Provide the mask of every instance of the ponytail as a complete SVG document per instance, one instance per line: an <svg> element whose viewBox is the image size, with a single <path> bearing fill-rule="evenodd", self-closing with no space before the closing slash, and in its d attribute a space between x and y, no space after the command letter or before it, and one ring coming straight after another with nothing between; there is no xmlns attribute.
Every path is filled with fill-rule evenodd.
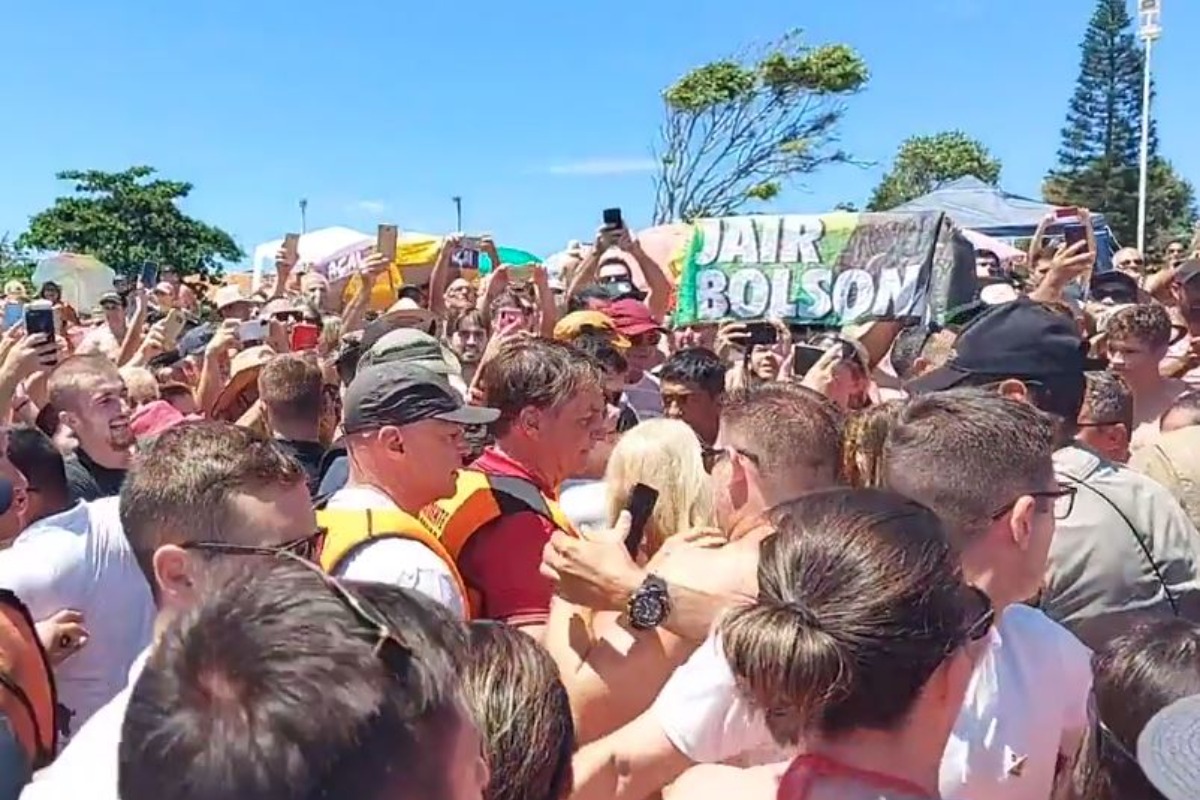
<svg viewBox="0 0 1200 800"><path fill-rule="evenodd" d="M825 708L842 700L852 684L849 659L843 646L812 611L800 603L761 602L733 611L722 624L720 630L727 660L742 690L765 715L767 724L777 742L796 745L805 730L820 724Z"/></svg>

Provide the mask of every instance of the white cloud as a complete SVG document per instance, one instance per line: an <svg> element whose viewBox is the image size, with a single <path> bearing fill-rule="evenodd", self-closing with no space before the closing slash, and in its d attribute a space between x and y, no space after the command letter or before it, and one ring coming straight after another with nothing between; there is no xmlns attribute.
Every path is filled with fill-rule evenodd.
<svg viewBox="0 0 1200 800"><path fill-rule="evenodd" d="M547 170L550 174L564 176L598 176L627 174L654 171L659 163L653 158L621 158L593 158L551 165Z"/></svg>
<svg viewBox="0 0 1200 800"><path fill-rule="evenodd" d="M352 205L355 210L369 214L376 215L382 214L387 208L386 204L380 201L374 200L360 200Z"/></svg>

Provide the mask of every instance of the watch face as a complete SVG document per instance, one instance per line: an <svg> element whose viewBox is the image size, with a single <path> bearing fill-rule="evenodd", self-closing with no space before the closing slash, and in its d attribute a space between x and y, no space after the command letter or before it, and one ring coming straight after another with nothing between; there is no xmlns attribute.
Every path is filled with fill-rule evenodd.
<svg viewBox="0 0 1200 800"><path fill-rule="evenodd" d="M666 595L653 591L641 591L632 599L629 616L635 627L644 628L652 628L658 626L667 616L669 610Z"/></svg>

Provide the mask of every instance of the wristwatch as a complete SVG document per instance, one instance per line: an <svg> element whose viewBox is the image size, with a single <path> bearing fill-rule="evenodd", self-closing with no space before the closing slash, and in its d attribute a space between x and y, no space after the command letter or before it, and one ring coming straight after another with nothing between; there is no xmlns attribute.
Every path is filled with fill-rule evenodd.
<svg viewBox="0 0 1200 800"><path fill-rule="evenodd" d="M670 614L670 602L667 583L657 575L649 574L629 599L627 611L631 626L636 630L651 630L660 626Z"/></svg>

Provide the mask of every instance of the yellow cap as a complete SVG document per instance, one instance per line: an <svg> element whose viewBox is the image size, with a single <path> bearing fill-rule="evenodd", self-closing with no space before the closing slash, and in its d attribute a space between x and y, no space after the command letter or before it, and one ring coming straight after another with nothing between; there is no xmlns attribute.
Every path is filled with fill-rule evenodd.
<svg viewBox="0 0 1200 800"><path fill-rule="evenodd" d="M593 332L604 334L609 337L615 346L626 350L630 345L629 340L617 331L612 319L600 311L590 310L583 310L570 313L563 317L556 323L553 333L554 339L566 342L570 342L584 333Z"/></svg>

